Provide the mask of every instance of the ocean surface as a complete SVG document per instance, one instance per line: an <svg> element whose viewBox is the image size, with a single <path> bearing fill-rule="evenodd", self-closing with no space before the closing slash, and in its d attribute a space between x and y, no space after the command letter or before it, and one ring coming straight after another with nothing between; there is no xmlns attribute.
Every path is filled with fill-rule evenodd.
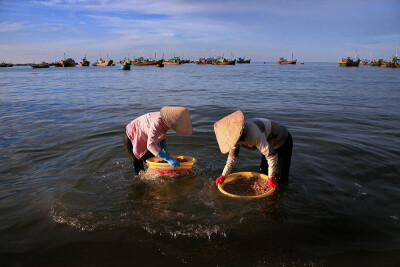
<svg viewBox="0 0 400 267"><path fill-rule="evenodd" d="M119 66L34 69L27 67L0 68L0 266L180 266L400 266L400 70L365 66L350 68L338 67L336 63L306 63L302 65L284 65L255 63L230 66L218 66L189 64L159 68L152 66L132 67L131 71L122 71ZM218 191L214 181L222 173L227 157L219 152L212 124L235 110L242 110L247 118L268 118L286 125L293 137L294 147L288 186L281 188L266 199L246 201L229 198ZM186 137L168 131L167 144L170 154L191 156L197 159L194 170L188 175L173 179L136 175L123 147L122 134L127 123L141 115L168 105L184 106L189 109L194 129L193 135ZM257 171L260 163L261 152L242 149L233 172Z"/></svg>

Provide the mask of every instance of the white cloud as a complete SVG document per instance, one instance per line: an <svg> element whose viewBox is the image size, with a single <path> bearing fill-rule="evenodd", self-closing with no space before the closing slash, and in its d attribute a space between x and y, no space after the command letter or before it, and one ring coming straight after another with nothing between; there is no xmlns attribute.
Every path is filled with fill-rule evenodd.
<svg viewBox="0 0 400 267"><path fill-rule="evenodd" d="M95 11L125 11L140 12L150 14L182 15L204 14L235 13L258 12L261 7L267 7L264 1L248 1L244 6L242 1L216 1L212 0L208 1L186 0L44 0L42 1L32 1L33 3L56 7L84 9Z"/></svg>
<svg viewBox="0 0 400 267"><path fill-rule="evenodd" d="M53 31L55 37L59 31L73 34L61 35L64 47L49 43L46 50L57 55L67 51L75 51L79 55L79 50L86 50L89 58L91 51L102 51L124 57L127 51L141 51L146 56L156 53L183 53L189 57L236 53L236 55L272 55L275 59L283 47L298 54L303 50L313 49L310 58L328 54L333 61L341 52L332 53L338 46L337 42L331 46L328 34L335 36L330 30L336 30L336 35L343 32L343 27L338 27L337 18L329 13L337 14L344 6L351 10L356 4L340 0L336 2L311 0L300 1L282 0L253 0L244 2L240 0L37 0L31 2L41 9L44 5L54 14L65 12L70 17L62 21L68 25L57 25L44 20L35 20L28 26L38 31ZM42 56L43 45L51 34L39 34L37 55ZM24 25L1 24L0 31L9 31ZM316 36L321 36L317 41L329 51L318 49L318 44L308 41ZM358 26L367 27L367 24L357 24L347 28L352 29ZM371 34L362 41L371 40ZM371 0L364 0L370 4Z"/></svg>
<svg viewBox="0 0 400 267"><path fill-rule="evenodd" d="M23 26L27 24L26 22L3 22L1 23L0 24L0 32L8 32L17 31L25 27Z"/></svg>

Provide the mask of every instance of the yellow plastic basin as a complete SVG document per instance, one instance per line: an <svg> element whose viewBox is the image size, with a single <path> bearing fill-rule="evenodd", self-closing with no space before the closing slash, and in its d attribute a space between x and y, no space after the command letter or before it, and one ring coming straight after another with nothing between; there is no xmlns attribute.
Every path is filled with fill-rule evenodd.
<svg viewBox="0 0 400 267"><path fill-rule="evenodd" d="M230 183L237 179L241 179L252 178L252 177L268 179L268 176L264 174L253 172L237 172L239 173L234 173L227 176L224 182L218 185L218 189L224 194L228 196L240 199L248 199L263 198L267 196L272 194L275 190L275 188L271 188L266 192L265 193L260 195L250 196L235 195L228 192L223 189L225 185Z"/></svg>
<svg viewBox="0 0 400 267"><path fill-rule="evenodd" d="M178 167L173 167L167 162L157 157L153 157L146 160L149 166L149 171L152 172L159 174L183 174L189 172L192 168L194 164L196 161L196 159L191 157L185 156L170 156L180 161L180 166Z"/></svg>

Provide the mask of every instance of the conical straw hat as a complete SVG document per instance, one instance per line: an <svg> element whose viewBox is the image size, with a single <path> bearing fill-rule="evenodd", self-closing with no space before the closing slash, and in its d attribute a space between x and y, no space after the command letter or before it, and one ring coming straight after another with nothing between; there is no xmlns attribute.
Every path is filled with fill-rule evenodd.
<svg viewBox="0 0 400 267"><path fill-rule="evenodd" d="M223 118L214 124L214 129L215 133L220 149L223 154L228 153L235 145L238 141L242 133L244 125L244 117L243 113L239 110Z"/></svg>
<svg viewBox="0 0 400 267"><path fill-rule="evenodd" d="M189 112L187 108L181 107L177 107L168 106L161 108L160 112L163 120L167 125L168 127L177 133L183 135L191 135L192 133L192 123L191 121Z"/></svg>

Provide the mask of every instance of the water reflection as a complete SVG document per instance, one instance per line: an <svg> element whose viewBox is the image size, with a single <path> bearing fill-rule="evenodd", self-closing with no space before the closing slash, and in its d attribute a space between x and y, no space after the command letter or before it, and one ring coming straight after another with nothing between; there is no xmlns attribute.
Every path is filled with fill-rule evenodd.
<svg viewBox="0 0 400 267"><path fill-rule="evenodd" d="M103 69L86 68L56 69L41 72L16 67L1 78L0 128L1 176L0 190L2 223L0 229L0 241L26 257L25 251L46 250L53 246L62 248L63 239L79 244L91 236L107 256L108 237L112 235L115 248L125 247L127 235L133 240L147 240L147 255L162 255L160 251L171 258L217 264L222 262L267 265L276 257L275 265L313 264L316 255L347 253L356 260L384 251L389 256L400 247L398 199L399 150L400 112L398 93L399 76L397 70L363 68L344 70L328 63L317 63L291 68L276 68L275 64L258 64L217 69L210 66L183 65L178 68L138 68L126 74L117 68ZM238 201L222 195L215 186L215 180L220 174L227 158L219 152L212 126L217 119L240 108L250 117L266 117L286 123L293 136L294 146L289 185L266 199L253 201ZM175 180L153 180L134 175L120 140L121 130L132 118L159 108L160 98L168 87L171 91L164 105L188 106L193 120L194 135L181 139L169 132L168 141L175 154L192 156L198 159L195 172ZM234 171L255 171L260 160L257 153L243 153ZM131 251L139 250L144 243L133 243ZM353 256L354 251L368 250L368 254ZM221 256L226 250L233 251L227 257ZM68 245L70 254L79 251ZM52 236L48 236L48 229L53 229ZM204 254L199 257L197 247Z"/></svg>

